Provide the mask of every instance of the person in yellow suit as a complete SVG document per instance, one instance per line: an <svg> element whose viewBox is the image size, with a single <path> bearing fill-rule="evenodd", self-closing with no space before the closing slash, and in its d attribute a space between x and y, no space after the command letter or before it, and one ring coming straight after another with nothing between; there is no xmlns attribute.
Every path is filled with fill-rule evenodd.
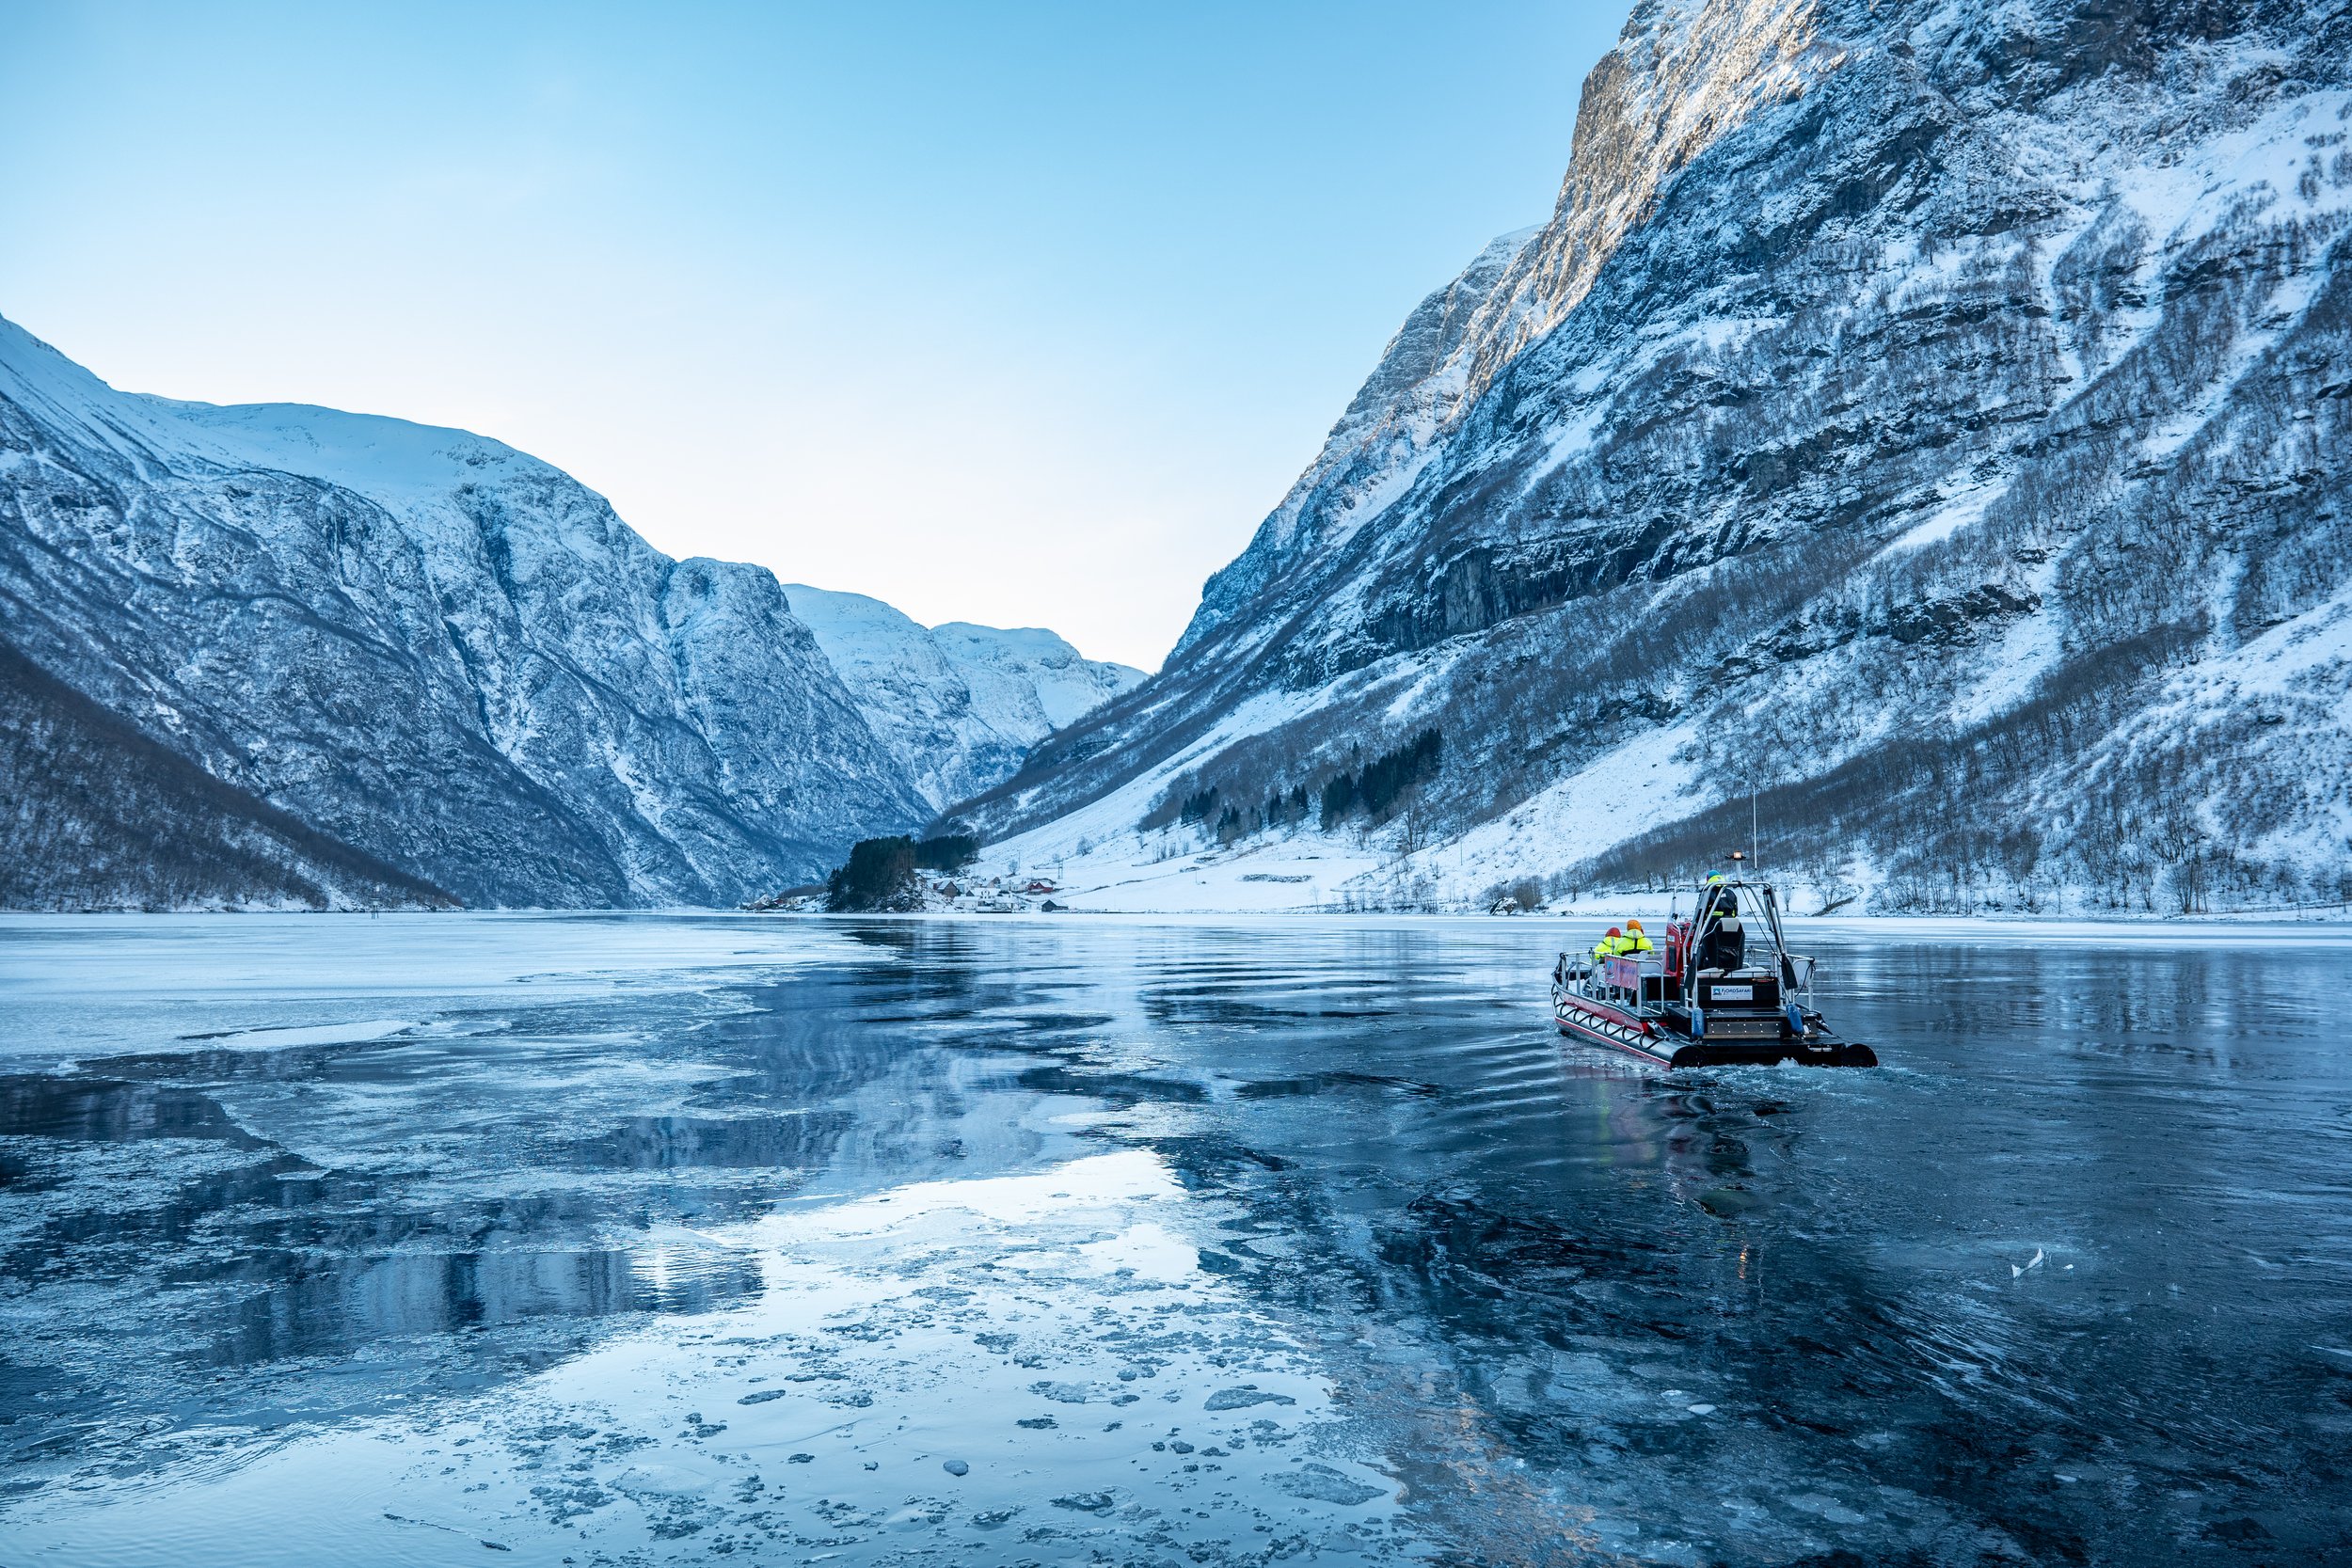
<svg viewBox="0 0 2352 1568"><path fill-rule="evenodd" d="M1612 926L1593 948L1593 958L1596 962L1614 955L1620 951L1619 943L1624 940L1623 933L1619 927Z"/></svg>
<svg viewBox="0 0 2352 1568"><path fill-rule="evenodd" d="M1619 951L1627 953L1654 951L1654 945L1646 936L1640 921L1636 918L1628 921L1622 941L1625 944Z"/></svg>

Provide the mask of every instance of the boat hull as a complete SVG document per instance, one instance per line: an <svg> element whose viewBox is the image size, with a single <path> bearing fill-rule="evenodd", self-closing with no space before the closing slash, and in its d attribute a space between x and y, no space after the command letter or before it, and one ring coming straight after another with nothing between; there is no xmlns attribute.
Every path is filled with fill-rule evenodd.
<svg viewBox="0 0 2352 1568"><path fill-rule="evenodd" d="M1731 1039L1712 1041L1694 1039L1643 1025L1611 1009L1584 1006L1565 999L1556 1006L1555 1020L1562 1035L1574 1040L1621 1052L1668 1069L1742 1065L1770 1066L1785 1063L1823 1067L1877 1067L1878 1059L1869 1046L1839 1039L1818 1032L1807 1037L1770 1040Z"/></svg>

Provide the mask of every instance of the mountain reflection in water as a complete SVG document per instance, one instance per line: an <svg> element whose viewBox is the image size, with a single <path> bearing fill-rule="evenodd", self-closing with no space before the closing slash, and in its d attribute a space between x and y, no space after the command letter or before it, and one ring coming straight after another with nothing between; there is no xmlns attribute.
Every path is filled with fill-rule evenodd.
<svg viewBox="0 0 2352 1568"><path fill-rule="evenodd" d="M0 1561L436 1561L487 1542L525 1560L1548 1561L2299 1561L2352 1552L2341 1510L2352 1451L2352 1229L2344 1219L2352 1130L2336 1002L2352 985L2352 942L2312 929L2089 932L1830 926L1798 933L1827 959L1825 1010L1888 1067L1661 1074L1560 1042L1543 1010L1551 951L1588 934L1563 921L1001 922L441 917L0 922Z"/></svg>

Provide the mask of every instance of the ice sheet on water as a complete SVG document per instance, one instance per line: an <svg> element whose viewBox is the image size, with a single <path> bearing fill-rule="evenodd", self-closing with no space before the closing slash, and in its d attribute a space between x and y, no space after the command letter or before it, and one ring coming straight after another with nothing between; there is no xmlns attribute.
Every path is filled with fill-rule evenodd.
<svg viewBox="0 0 2352 1568"><path fill-rule="evenodd" d="M667 1321L437 1419L421 1451L404 1418L283 1443L227 1480L176 1488L141 1477L138 1509L108 1509L106 1485L20 1510L21 1528L71 1529L86 1551L154 1537L223 1541L218 1560L262 1564L387 1551L389 1533L422 1521L447 1532L491 1535L531 1560L567 1552L703 1560L712 1552L824 1548L838 1561L877 1561L924 1550L960 1558L998 1547L995 1532L1025 1514L1024 1551L1057 1555L1107 1548L1217 1555L1283 1540L1320 1544L1324 1561L1389 1560L1405 1548L1389 1482L1329 1451L1343 1426L1311 1355L1244 1297L1202 1274L1174 1283L1103 1267L1081 1250L1089 1241L1147 1224L1185 1196L1165 1164L1138 1153L1078 1160L1034 1176L927 1184L726 1229L714 1242L760 1247L767 1287L755 1302L697 1319ZM230 1544L218 1527L266 1496L282 1535ZM1053 1404L1101 1409L1099 1418L1042 1428L1020 1418ZM1017 1325L1023 1354L1005 1354L990 1329ZM1234 1368L1255 1381L1205 1397ZM1344 1511L1354 1549L1333 1536L1334 1510ZM1160 1441L1175 1429L1200 1433L1200 1444ZM1276 1408L1280 1423L1238 1414ZM955 1493L930 1496L944 1471Z"/></svg>
<svg viewBox="0 0 2352 1568"><path fill-rule="evenodd" d="M723 915L207 915L45 916L0 914L0 997L13 1026L0 1035L0 1057L153 1049L191 1036L255 1047L340 1043L330 1032L381 1024L393 1011L411 1028L419 1002L476 1008L485 1002L530 1003L675 985L691 974L707 985L859 955L857 944L820 926ZM304 1040L297 1031L328 1031Z"/></svg>
<svg viewBox="0 0 2352 1568"><path fill-rule="evenodd" d="M421 1027L417 1020L365 1020L353 1022L312 1026L291 1026L198 1033L181 1037L184 1040L203 1043L207 1050L265 1050L310 1046L363 1043L389 1037Z"/></svg>

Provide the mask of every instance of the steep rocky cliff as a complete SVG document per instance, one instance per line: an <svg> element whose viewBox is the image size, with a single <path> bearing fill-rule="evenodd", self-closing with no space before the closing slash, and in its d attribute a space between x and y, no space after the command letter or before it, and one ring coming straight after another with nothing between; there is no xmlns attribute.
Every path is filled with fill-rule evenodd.
<svg viewBox="0 0 2352 1568"><path fill-rule="evenodd" d="M1645 0L1585 87L1568 174L1549 224L1499 242L1415 312L1298 485L1217 578L1163 675L1042 746L1018 777L960 809L1016 856L1070 860L1072 880L1163 857L1190 823L1232 855L1317 837L1372 857L1353 885L1442 900L1531 873L1563 888L1690 873L1745 832L1751 792L1782 870L1831 898L1865 895L1880 908L2201 908L2344 897L2352 818L2351 284L2343 266L2352 198L2352 13L2330 4ZM1388 815L1331 828L1279 808L1430 726L1443 731L1443 767Z"/></svg>
<svg viewBox="0 0 2352 1568"><path fill-rule="evenodd" d="M662 557L626 527L603 500L546 463L466 433L294 405L220 407L118 393L10 324L0 327L0 633L56 716L0 732L23 800L10 839L10 903L427 903L452 895L470 905L724 904L820 873L856 835L913 827L930 814L898 758L874 736L771 573L745 565ZM200 869L138 885L138 865L227 868L209 884ZM129 786L128 798L93 813L91 799ZM153 844L104 842L135 828Z"/></svg>

